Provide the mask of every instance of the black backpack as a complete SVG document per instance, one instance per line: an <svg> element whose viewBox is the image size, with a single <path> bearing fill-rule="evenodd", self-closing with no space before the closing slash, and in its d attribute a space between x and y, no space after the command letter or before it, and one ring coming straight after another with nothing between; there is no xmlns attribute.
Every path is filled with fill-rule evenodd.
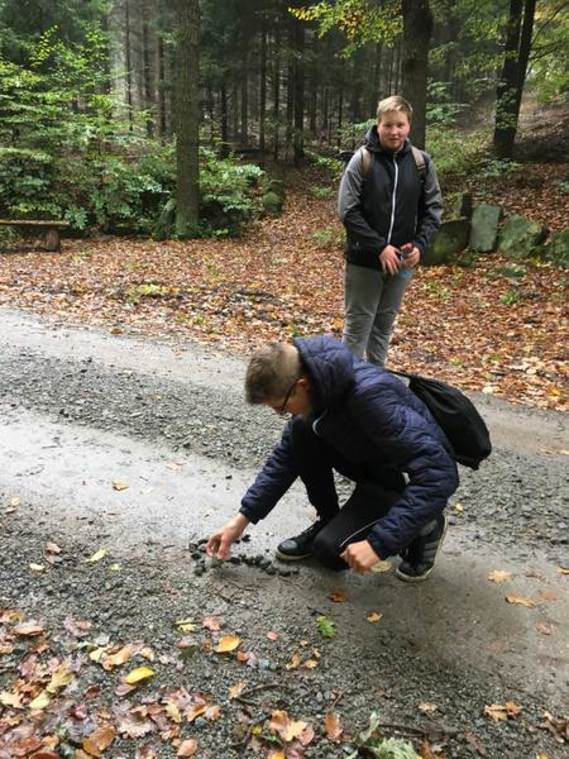
<svg viewBox="0 0 569 759"><path fill-rule="evenodd" d="M492 448L488 428L472 402L458 389L444 382L405 372L394 371L390 373L409 379L409 389L426 405L452 445L454 458L459 463L476 470L481 462L490 455Z"/></svg>

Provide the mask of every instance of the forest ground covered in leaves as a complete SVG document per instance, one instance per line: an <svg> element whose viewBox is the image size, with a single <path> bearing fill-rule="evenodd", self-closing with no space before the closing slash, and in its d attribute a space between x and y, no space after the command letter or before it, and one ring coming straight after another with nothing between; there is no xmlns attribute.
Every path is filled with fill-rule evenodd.
<svg viewBox="0 0 569 759"><path fill-rule="evenodd" d="M342 229L335 216L332 184L327 198L315 197L326 180L317 168L287 173L287 198L282 216L260 219L241 238L164 241L114 237L64 241L62 253L48 253L29 247L4 252L0 260L0 303L109 328L117 333L124 330L196 340L232 352L248 352L266 340L285 339L298 334L341 333L343 318L343 276ZM463 265L420 267L406 295L392 343L389 365L447 378L466 389L480 391L544 408L567 409L567 271L537 260L516 264L493 253L473 258L467 255ZM569 175L569 163L525 163L518 171L484 181L483 189L473 176L452 189L470 189L476 201L499 202L506 214L520 213L556 232L566 224L567 195L559 186Z"/></svg>

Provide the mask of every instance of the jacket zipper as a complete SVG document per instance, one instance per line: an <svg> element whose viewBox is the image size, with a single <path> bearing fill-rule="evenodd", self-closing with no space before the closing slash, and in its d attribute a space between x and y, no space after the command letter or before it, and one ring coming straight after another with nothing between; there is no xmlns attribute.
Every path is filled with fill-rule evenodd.
<svg viewBox="0 0 569 759"><path fill-rule="evenodd" d="M395 218L396 196L398 181L398 165L396 159L396 154L393 155L394 171L394 184L392 196L392 208L389 231L387 238L387 243L391 245L391 238L393 230Z"/></svg>

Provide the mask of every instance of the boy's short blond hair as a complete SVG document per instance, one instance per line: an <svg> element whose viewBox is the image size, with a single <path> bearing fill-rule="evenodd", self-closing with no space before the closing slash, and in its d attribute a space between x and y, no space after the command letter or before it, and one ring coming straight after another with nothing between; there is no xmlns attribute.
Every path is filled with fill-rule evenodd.
<svg viewBox="0 0 569 759"><path fill-rule="evenodd" d="M382 117L389 112L400 112L405 113L410 123L411 122L413 110L410 103L404 98L398 95L394 95L380 100L377 107L377 122L381 121Z"/></svg>

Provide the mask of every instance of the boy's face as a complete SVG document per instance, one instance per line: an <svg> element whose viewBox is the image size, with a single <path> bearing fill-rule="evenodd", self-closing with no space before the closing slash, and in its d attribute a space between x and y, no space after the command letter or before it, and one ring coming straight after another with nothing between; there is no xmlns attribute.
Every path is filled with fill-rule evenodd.
<svg viewBox="0 0 569 759"><path fill-rule="evenodd" d="M410 130L410 123L406 113L399 111L389 111L381 117L378 123L378 133L381 145L384 149L395 152L400 150L409 134Z"/></svg>

